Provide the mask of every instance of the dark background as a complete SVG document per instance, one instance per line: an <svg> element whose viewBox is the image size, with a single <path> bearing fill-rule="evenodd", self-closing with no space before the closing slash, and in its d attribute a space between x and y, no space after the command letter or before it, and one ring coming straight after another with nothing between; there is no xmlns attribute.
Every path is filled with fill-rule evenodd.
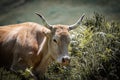
<svg viewBox="0 0 120 80"><path fill-rule="evenodd" d="M110 21L114 20L119 21L120 15L120 4L119 6L120 0L0 0L0 25L5 25L18 23L30 21L34 22L41 23L39 18L33 13L37 12L42 13L47 19L51 24L59 24L57 23L64 24L73 24L78 18L80 16L84 13L86 14L86 17L90 17L96 12L103 15L104 16Z"/></svg>

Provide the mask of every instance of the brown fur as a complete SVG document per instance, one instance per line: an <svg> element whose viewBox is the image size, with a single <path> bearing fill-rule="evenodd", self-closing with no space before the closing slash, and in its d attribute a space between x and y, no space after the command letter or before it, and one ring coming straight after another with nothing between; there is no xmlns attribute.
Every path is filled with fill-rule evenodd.
<svg viewBox="0 0 120 80"><path fill-rule="evenodd" d="M68 26L64 25L54 25L52 30L50 30L43 26L36 23L31 22L28 22L24 23L11 25L3 26L0 27L0 66L3 66L7 68L10 68L15 71L21 70L25 70L27 68L33 67L32 70L35 75L42 76L39 74L44 74L49 63L50 63L58 58L59 58L58 61L60 60L61 62L61 57L64 56L68 55L68 51L67 48L70 41L69 36L69 32ZM53 39L57 40L57 42L54 42Z"/></svg>

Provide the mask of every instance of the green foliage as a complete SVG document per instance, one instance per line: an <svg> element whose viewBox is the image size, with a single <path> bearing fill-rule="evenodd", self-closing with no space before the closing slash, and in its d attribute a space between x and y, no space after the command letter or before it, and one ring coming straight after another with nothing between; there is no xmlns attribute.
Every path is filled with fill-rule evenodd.
<svg viewBox="0 0 120 80"><path fill-rule="evenodd" d="M21 80L21 78L14 74L10 72L5 70L6 69L0 68L0 80Z"/></svg>
<svg viewBox="0 0 120 80"><path fill-rule="evenodd" d="M34 80L32 76L34 74L30 71L32 71L32 67L28 68L26 68L25 71L20 70L19 73L23 76L25 76L23 77L29 80Z"/></svg>
<svg viewBox="0 0 120 80"><path fill-rule="evenodd" d="M62 66L56 63L51 64L48 68L48 70L45 75L46 75L47 78L51 80L120 80L120 24L115 22L109 22L105 20L104 16L100 15L97 13L96 12L92 19L86 19L83 23L84 26L82 26L73 31L71 31L71 43L69 47L69 51L71 56L71 61L70 65L66 67L64 66ZM0 69L0 80L20 80L20 78L13 74L3 69ZM33 79L31 78L29 78L31 67L30 69L26 69L25 72L22 72L25 77L30 79L31 80Z"/></svg>
<svg viewBox="0 0 120 80"><path fill-rule="evenodd" d="M72 58L71 60L71 64L67 67L62 67L59 65L55 63L50 66L46 75L50 80L119 80L120 78L120 25L119 23L111 22L107 22L104 17L105 16L100 15L97 13L95 13L94 17L91 19L87 19L83 22L84 26L82 26L71 32L71 38L72 40L70 46L70 51L69 49Z"/></svg>

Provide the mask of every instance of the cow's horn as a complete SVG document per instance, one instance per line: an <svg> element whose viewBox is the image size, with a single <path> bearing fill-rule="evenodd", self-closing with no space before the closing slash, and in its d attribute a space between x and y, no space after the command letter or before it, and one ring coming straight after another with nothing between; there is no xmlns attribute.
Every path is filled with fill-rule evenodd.
<svg viewBox="0 0 120 80"><path fill-rule="evenodd" d="M42 19L43 25L50 29L52 28L52 24L51 26L44 17L44 16L36 12L34 13L36 14Z"/></svg>
<svg viewBox="0 0 120 80"><path fill-rule="evenodd" d="M75 24L69 26L70 31L71 30L77 28L81 23L85 15L84 12L83 14Z"/></svg>

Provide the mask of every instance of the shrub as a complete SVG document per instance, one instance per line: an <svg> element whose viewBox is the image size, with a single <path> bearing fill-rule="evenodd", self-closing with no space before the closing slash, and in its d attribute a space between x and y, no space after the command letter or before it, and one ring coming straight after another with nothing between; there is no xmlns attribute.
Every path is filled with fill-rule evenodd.
<svg viewBox="0 0 120 80"><path fill-rule="evenodd" d="M109 22L105 20L104 16L100 15L97 13L96 12L92 19L87 19L83 22L84 26L82 26L73 31L71 31L71 42L69 47L69 51L71 56L71 61L70 65L66 67L64 66L62 66L56 63L51 64L48 68L48 70L45 75L47 76L45 77L51 80L120 80L120 24L115 22ZM21 79L17 76L1 68L0 71L0 80L19 80ZM27 68L25 73L24 71L23 74L23 75L27 77L28 77L29 73L29 71ZM29 79L33 80L30 78L29 78Z"/></svg>
<svg viewBox="0 0 120 80"><path fill-rule="evenodd" d="M70 66L66 67L62 67L59 65L55 63L51 65L46 73L46 76L51 80L119 80L120 78L120 25L119 23L111 22L107 22L104 17L105 16L100 15L97 13L95 13L94 17L91 19L87 19L83 22L84 26L82 26L71 32L71 39L72 39L69 50L72 58Z"/></svg>
<svg viewBox="0 0 120 80"><path fill-rule="evenodd" d="M0 68L0 80L21 80L21 78L14 74L9 71L5 70L4 68Z"/></svg>

